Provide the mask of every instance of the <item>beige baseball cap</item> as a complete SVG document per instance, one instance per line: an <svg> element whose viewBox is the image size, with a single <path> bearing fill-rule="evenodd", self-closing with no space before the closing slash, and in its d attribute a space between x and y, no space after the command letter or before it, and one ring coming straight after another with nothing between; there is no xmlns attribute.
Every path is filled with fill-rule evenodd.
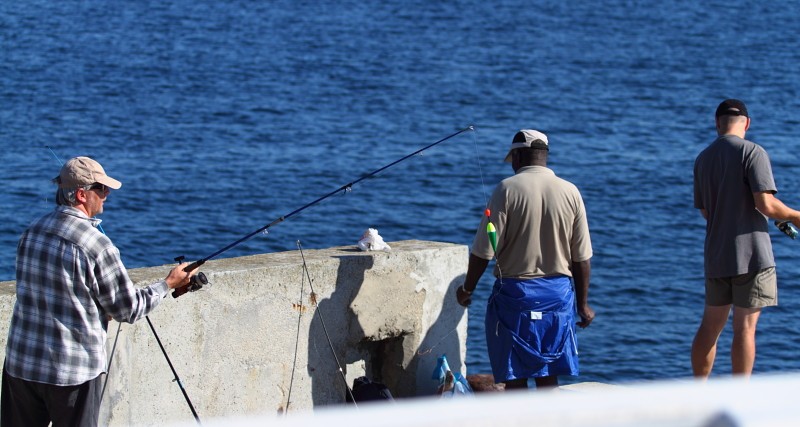
<svg viewBox="0 0 800 427"><path fill-rule="evenodd" d="M102 166L96 161L88 157L76 157L69 160L62 166L59 176L55 177L53 181L58 184L60 188L75 188L98 183L103 184L112 189L119 189L122 183L106 174Z"/></svg>
<svg viewBox="0 0 800 427"><path fill-rule="evenodd" d="M504 161L507 162L511 162L511 153L514 149L521 148L527 148L529 147L547 150L549 149L548 137L543 133L539 131L531 129L522 129L516 133L512 141L512 144Z"/></svg>

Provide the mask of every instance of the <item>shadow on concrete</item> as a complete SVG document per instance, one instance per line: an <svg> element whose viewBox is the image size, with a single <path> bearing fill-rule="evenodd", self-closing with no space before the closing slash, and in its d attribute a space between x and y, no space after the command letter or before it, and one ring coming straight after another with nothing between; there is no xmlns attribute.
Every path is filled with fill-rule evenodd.
<svg viewBox="0 0 800 427"><path fill-rule="evenodd" d="M466 314L466 308L459 305L456 299L456 288L463 283L466 275L459 275L448 286L440 313L437 319L431 326L422 340L409 366L416 366L415 371L419 372L417 381L423 382L426 378L430 381L431 387L428 394L434 394L439 383L432 379L433 372L437 365L437 359L444 354L451 369L454 373L463 371L465 361L461 357L462 351L460 343L459 333L457 329L458 325Z"/></svg>
<svg viewBox="0 0 800 427"><path fill-rule="evenodd" d="M364 282L365 272L373 267L373 258L369 256L341 256L337 271L335 287L329 298L318 300L308 335L308 372L312 382L312 399L314 406L318 406L345 402L346 389L344 375L347 364L358 361L359 357L350 349L364 338L364 332L355 321L350 306ZM314 277L313 271L310 276Z"/></svg>

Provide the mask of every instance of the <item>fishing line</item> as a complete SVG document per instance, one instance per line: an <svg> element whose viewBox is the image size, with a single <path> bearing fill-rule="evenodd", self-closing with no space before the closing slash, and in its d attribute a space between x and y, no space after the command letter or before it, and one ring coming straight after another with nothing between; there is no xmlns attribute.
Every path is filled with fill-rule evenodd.
<svg viewBox="0 0 800 427"><path fill-rule="evenodd" d="M278 218L258 229L251 232L213 253L203 258L192 263L183 270L187 271L191 271L208 261L250 239L254 236L260 233L265 232L270 228L298 214L308 208L315 205L332 196L342 192L346 193L352 190L352 187L362 181L372 177L385 170L418 154L467 131L473 131L474 127L471 125L458 131L405 156L380 168L366 174L354 181L348 183L285 215ZM186 292L183 287L173 292L173 297L176 298Z"/></svg>
<svg viewBox="0 0 800 427"><path fill-rule="evenodd" d="M324 334L327 340L339 372L351 400L356 408L358 406L353 395L352 389L349 386L339 360L336 354L333 344L326 327L322 313L318 304L317 303L315 312L318 316L323 329ZM316 295L313 286L302 247L298 239L297 244L303 263L303 269L308 279L311 292L311 295Z"/></svg>
<svg viewBox="0 0 800 427"><path fill-rule="evenodd" d="M474 136L476 161L478 164L481 178L485 204L485 209L484 214L487 221L486 230L488 238L493 250L493 257L498 273L498 280L500 285L498 292L501 290L504 285L502 270L497 255L497 237L496 228L491 220L491 210L490 210L486 193L486 188L481 165L481 160L477 144L477 138ZM486 305L491 304L496 294L492 288L492 291ZM496 329L495 334L499 333ZM499 327L499 323L495 326ZM478 283L481 282L479 278Z"/></svg>
<svg viewBox="0 0 800 427"><path fill-rule="evenodd" d="M486 206L485 214L488 220L487 231L489 234L490 242L492 239L491 234L497 231L491 231L495 228L490 219L491 212L489 208L486 190L486 185L484 179L477 142L477 138L474 132L473 135L473 139L475 148L476 158L478 165L481 178L482 189L484 197L484 206ZM502 273L496 254L496 241L494 241L492 245L493 246L495 263L500 277L499 277L502 287Z"/></svg>
<svg viewBox="0 0 800 427"><path fill-rule="evenodd" d="M50 146L45 146L45 148L47 148L58 163L63 166L64 163L59 157L52 149Z"/></svg>
<svg viewBox="0 0 800 427"><path fill-rule="evenodd" d="M444 335L443 335L441 339L432 346L425 350L419 350L417 351L417 355L421 356L429 354L445 340L450 335L458 330L458 326L456 326Z"/></svg>
<svg viewBox="0 0 800 427"><path fill-rule="evenodd" d="M487 219L487 233L495 255L493 257L500 276L501 285L502 287L502 273L496 254L496 230L494 225L491 221L491 211L489 207L488 199L486 189L486 185L482 168L482 164L477 142L477 136L473 132L473 139L475 150L475 154L476 162L478 165L481 181L482 192L484 197L484 203L485 209L484 214Z"/></svg>
<svg viewBox="0 0 800 427"><path fill-rule="evenodd" d="M480 161L480 155L478 146L477 141L477 137L476 132L473 132L472 135L475 151L475 155L478 166L480 176L481 180L481 185L482 191L484 198L484 206L488 207L488 201L486 189L486 185L482 168L482 164Z"/></svg>
<svg viewBox="0 0 800 427"><path fill-rule="evenodd" d="M482 168L480 153L477 141L477 132L473 132L472 136L475 153L475 157L478 168L481 181L481 185L484 201L485 210L484 213L489 223L491 223L490 216L491 213L489 209L488 200L486 189L486 185ZM449 336L458 330L458 325L443 335L434 345L426 349L421 349L417 351L417 355L421 356L429 354L445 340ZM496 252L494 257L499 273L500 271L499 263L497 265ZM495 244L492 249L496 249ZM492 223L492 228L494 227Z"/></svg>
<svg viewBox="0 0 800 427"><path fill-rule="evenodd" d="M293 381L296 368L298 352L301 322L304 309L303 302L304 288L305 276L301 272L301 281L300 298L298 302L298 313L299 311L295 346L294 359L291 372L290 381L285 412L287 415L291 400L291 394L293 385ZM297 244L298 249L302 248L298 239Z"/></svg>

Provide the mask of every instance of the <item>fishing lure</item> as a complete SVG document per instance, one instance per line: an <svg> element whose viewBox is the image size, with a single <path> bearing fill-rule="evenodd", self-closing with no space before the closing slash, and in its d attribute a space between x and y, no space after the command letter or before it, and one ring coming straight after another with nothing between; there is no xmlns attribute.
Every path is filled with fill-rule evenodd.
<svg viewBox="0 0 800 427"><path fill-rule="evenodd" d="M485 211L485 214L487 218L487 225L486 229L488 236L490 242L493 250L496 254L497 246L497 234L495 225L491 221L490 217L491 213L490 209L487 208Z"/></svg>

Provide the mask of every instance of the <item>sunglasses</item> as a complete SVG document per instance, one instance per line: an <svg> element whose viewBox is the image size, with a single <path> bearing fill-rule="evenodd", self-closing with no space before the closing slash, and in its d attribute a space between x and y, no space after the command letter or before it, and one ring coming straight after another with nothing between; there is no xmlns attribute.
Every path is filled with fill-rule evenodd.
<svg viewBox="0 0 800 427"><path fill-rule="evenodd" d="M99 183L95 183L89 187L89 190L95 190L103 194L110 191L110 188L106 185Z"/></svg>

